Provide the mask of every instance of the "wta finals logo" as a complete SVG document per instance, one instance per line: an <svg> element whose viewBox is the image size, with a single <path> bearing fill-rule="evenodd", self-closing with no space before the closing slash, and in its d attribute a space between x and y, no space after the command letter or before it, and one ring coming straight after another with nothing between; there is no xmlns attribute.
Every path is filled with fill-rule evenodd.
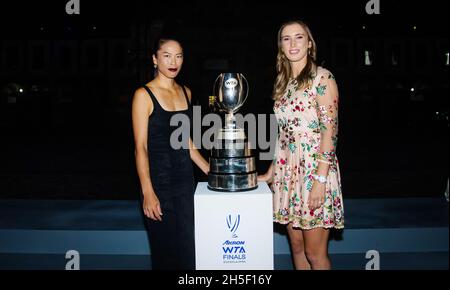
<svg viewBox="0 0 450 290"><path fill-rule="evenodd" d="M224 263L246 263L246 258L245 241L241 240L234 240L239 237L236 233L239 227L241 219L239 213L235 216L230 214L226 216L226 223L227 227L231 234L231 240L227 240L223 242L222 247L223 253L222 257Z"/></svg>
<svg viewBox="0 0 450 290"><path fill-rule="evenodd" d="M237 236L236 232L239 226L240 222L240 215L238 214L236 218L235 217L234 222L232 222L232 214L228 215L227 220L226 218L228 228L231 232L232 234L232 238L237 238Z"/></svg>

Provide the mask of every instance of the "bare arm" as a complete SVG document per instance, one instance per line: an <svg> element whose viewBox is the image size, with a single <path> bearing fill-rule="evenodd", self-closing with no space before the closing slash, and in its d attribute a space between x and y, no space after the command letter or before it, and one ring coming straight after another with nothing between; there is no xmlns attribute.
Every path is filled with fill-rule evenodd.
<svg viewBox="0 0 450 290"><path fill-rule="evenodd" d="M132 118L135 147L135 155L137 172L140 180L141 188L144 198L143 209L146 216L154 220L161 220L162 211L161 210L158 198L153 188L150 176L150 171L147 147L148 135L148 118L153 110L153 105L145 90L141 88L136 91L133 97L132 108Z"/></svg>
<svg viewBox="0 0 450 290"><path fill-rule="evenodd" d="M209 164L206 160L200 153L193 143L191 139L189 139L190 157L193 162L207 175L209 172Z"/></svg>
<svg viewBox="0 0 450 290"><path fill-rule="evenodd" d="M258 181L270 183L273 181L273 170L274 166L272 161L268 169L265 174L259 175L258 176Z"/></svg>

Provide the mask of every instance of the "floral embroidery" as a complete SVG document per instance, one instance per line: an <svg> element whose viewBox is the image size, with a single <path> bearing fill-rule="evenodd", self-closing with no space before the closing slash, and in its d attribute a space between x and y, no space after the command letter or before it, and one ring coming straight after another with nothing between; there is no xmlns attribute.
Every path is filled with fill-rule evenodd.
<svg viewBox="0 0 450 290"><path fill-rule="evenodd" d="M316 87L317 93L318 95L323 96L325 94L326 86L327 85L324 85Z"/></svg>
<svg viewBox="0 0 450 290"><path fill-rule="evenodd" d="M278 123L279 130L276 154L274 161L274 180L271 186L274 193L274 210L273 215L274 221L284 224L292 222L294 227L305 229L310 229L318 227L333 228L344 228L344 209L343 205L338 162L336 155L338 116L338 97L333 74L320 67L318 73L311 87L305 90L298 90L295 79L289 82L284 96L275 102L274 109ZM308 208L309 195L314 183L313 175L321 162L329 165L328 180L325 193L325 202L323 206L312 211Z"/></svg>

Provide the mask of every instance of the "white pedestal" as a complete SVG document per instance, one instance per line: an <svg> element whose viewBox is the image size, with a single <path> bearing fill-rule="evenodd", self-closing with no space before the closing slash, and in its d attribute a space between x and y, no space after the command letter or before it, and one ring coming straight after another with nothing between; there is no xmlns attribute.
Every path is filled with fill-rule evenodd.
<svg viewBox="0 0 450 290"><path fill-rule="evenodd" d="M207 187L207 182L200 182L197 187L195 193L195 232L196 270L273 270L273 225L272 202L272 192L266 183L259 182L256 190L235 193L210 191Z"/></svg>

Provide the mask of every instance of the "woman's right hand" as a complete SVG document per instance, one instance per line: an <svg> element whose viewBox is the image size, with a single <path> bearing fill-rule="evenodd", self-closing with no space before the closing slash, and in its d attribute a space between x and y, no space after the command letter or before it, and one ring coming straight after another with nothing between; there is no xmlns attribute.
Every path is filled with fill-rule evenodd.
<svg viewBox="0 0 450 290"><path fill-rule="evenodd" d="M272 181L272 176L269 172L261 175L258 175L257 178L258 182L265 182L270 184Z"/></svg>
<svg viewBox="0 0 450 290"><path fill-rule="evenodd" d="M149 194L144 194L143 203L143 209L145 216L155 221L162 221L161 217L163 214L161 210L160 202L155 193L147 193Z"/></svg>

